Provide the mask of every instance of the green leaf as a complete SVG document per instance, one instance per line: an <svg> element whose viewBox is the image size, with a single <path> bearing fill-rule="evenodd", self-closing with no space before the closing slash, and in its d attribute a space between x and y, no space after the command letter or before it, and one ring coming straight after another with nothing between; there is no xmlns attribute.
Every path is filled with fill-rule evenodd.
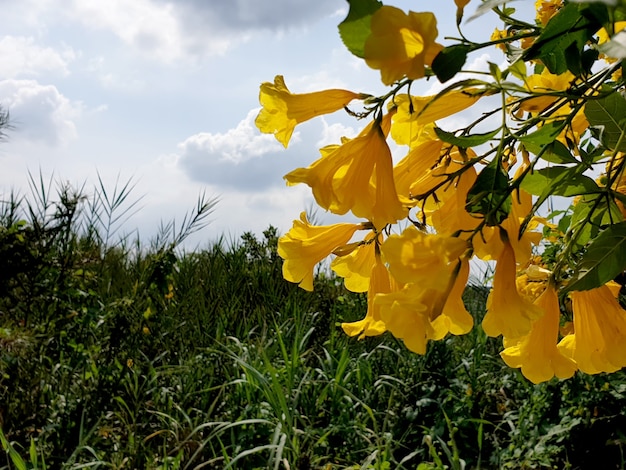
<svg viewBox="0 0 626 470"><path fill-rule="evenodd" d="M524 147L531 153L536 155L540 155L543 160L551 163L562 164L579 164L580 162L574 157L566 146L559 141L555 140L555 141L543 146L528 142L524 143Z"/></svg>
<svg viewBox="0 0 626 470"><path fill-rule="evenodd" d="M591 240L596 237L601 229L611 224L623 221L623 217L619 209L613 200L609 200L602 194L596 195L583 195L574 207L572 215L568 238L577 237L572 243L574 249L583 247Z"/></svg>
<svg viewBox="0 0 626 470"><path fill-rule="evenodd" d="M350 7L348 15L338 26L340 36L344 44L352 54L360 58L364 58L364 45L371 32L370 24L372 15L383 5L379 0L348 0Z"/></svg>
<svg viewBox="0 0 626 470"><path fill-rule="evenodd" d="M608 16L608 12L606 6L602 4L585 4L569 3L564 6L547 24L541 34L523 55L523 61L528 61L538 59L554 74L561 74L568 70L575 74L583 69L580 62L585 45L602 26Z"/></svg>
<svg viewBox="0 0 626 470"><path fill-rule="evenodd" d="M619 274L626 270L626 221L609 226L598 234L596 238L590 243L579 264L579 271L566 287L566 291L583 291L599 287L614 279Z"/></svg>
<svg viewBox="0 0 626 470"><path fill-rule="evenodd" d="M437 127L433 128L439 139L445 142L461 148L465 148L474 147L485 143L492 139L499 131L499 129L483 134L473 134L465 136L457 136L453 133L445 131Z"/></svg>
<svg viewBox="0 0 626 470"><path fill-rule="evenodd" d="M448 81L460 71L466 62L467 56L471 49L469 46L461 44L447 47L440 51L434 59L431 66L433 71L441 83Z"/></svg>
<svg viewBox="0 0 626 470"><path fill-rule="evenodd" d="M626 100L622 94L615 92L601 99L588 101L585 106L584 113L591 127L598 129L598 138L605 147L611 150L626 151L626 136L624 135L626 131Z"/></svg>
<svg viewBox="0 0 626 470"><path fill-rule="evenodd" d="M554 166L537 170L525 177L521 184L522 188L531 194L546 198L551 195L569 197L598 192L599 188L593 179L581 174L581 168L577 167Z"/></svg>
<svg viewBox="0 0 626 470"><path fill-rule="evenodd" d="M555 120L544 124L534 132L530 134L519 136L518 140L526 145L532 145L539 146L548 144L554 142L564 128L568 120L563 119L561 120Z"/></svg>
<svg viewBox="0 0 626 470"><path fill-rule="evenodd" d="M511 206L511 199L508 189L508 175L501 167L497 159L494 159L480 172L472 188L468 191L465 207L468 213L481 215L485 217L487 226L494 226L499 224L508 216Z"/></svg>

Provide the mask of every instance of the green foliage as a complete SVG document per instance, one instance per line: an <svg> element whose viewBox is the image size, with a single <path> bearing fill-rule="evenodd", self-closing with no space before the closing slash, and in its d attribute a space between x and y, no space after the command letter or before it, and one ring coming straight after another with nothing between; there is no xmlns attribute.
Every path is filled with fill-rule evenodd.
<svg viewBox="0 0 626 470"><path fill-rule="evenodd" d="M371 17L383 4L377 0L355 1L348 0L350 7L347 17L340 23L338 28L341 38L345 45L351 53L358 57L363 58L365 42L371 31L370 25L371 21Z"/></svg>
<svg viewBox="0 0 626 470"><path fill-rule="evenodd" d="M281 279L281 259L276 255L277 231L271 227L259 238L249 232L229 244L222 239L190 253L175 248L178 232L171 228L149 247L108 236L92 224L78 224L85 197L67 187L62 194L75 194L77 216L65 207L45 212L32 205L24 212L17 198L1 213L5 274L1 281L0 366L0 440L5 453L0 456L0 468L245 468L354 469L587 467L598 460L619 464L626 424L618 411L626 404L626 381L621 373L588 377L533 386L499 360L500 342L477 329L467 335L431 343L425 357L408 352L399 341L388 335L359 341L346 337L337 324L362 318L367 308L365 295L347 292L336 279L323 270L317 273L313 295ZM481 282L469 285L463 298L478 324L482 320L488 290ZM29 220L29 214L45 214L51 219Z"/></svg>

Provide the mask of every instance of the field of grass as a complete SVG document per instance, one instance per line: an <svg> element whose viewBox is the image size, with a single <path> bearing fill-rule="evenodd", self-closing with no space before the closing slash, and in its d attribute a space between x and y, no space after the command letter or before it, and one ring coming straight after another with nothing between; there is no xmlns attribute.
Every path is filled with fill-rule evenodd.
<svg viewBox="0 0 626 470"><path fill-rule="evenodd" d="M119 469L357 469L624 468L626 381L624 374L586 376L534 386L500 360L500 340L486 337L478 327L471 334L431 344L425 357L411 354L400 341L386 335L361 341L346 337L337 324L362 318L366 308L365 297L345 291L339 280L321 271L312 294L282 280L276 230L270 226L261 238L246 233L236 241L217 240L205 249L187 253L179 247L187 235L205 224L214 202L203 198L177 229L173 224L162 228L159 237L146 245L121 233L120 226L133 209L127 184L109 193L101 184L90 190L63 186L51 191L47 184L33 177L33 194L26 198L11 197L0 203L0 436L0 469L112 468ZM477 322L482 318L487 289L478 283L467 288L465 299Z"/></svg>

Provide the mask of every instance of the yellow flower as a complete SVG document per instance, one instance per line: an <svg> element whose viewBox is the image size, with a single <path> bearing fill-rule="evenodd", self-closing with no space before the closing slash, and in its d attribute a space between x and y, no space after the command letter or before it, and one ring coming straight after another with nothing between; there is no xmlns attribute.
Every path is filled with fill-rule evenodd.
<svg viewBox="0 0 626 470"><path fill-rule="evenodd" d="M563 0L536 0L535 4L536 12L536 17L538 22L545 26L548 22L560 9L563 5Z"/></svg>
<svg viewBox="0 0 626 470"><path fill-rule="evenodd" d="M360 335L358 339L362 339L367 336L374 336L382 334L386 331L386 327L380 316L380 306L374 303L375 297L379 294L385 294L390 292L397 287L394 281L390 277L389 272L378 254L375 258L375 262L371 270L370 281L368 291L368 309L365 318L356 322L344 323L341 325L345 333L350 336Z"/></svg>
<svg viewBox="0 0 626 470"><path fill-rule="evenodd" d="M374 265L376 261L375 252L375 244L371 239L368 243L362 244L345 256L338 256L331 262L331 269L338 275L344 279L344 284L347 289L353 292L366 292L370 284L370 276Z"/></svg>
<svg viewBox="0 0 626 470"><path fill-rule="evenodd" d="M495 41L507 38L509 33L505 30L501 30L497 28L495 28L490 38L491 41ZM496 47L503 51L503 52L507 52L507 50L506 43L502 42L497 44Z"/></svg>
<svg viewBox="0 0 626 470"><path fill-rule="evenodd" d="M443 293L446 299L443 310L440 315L432 321L433 328L435 332L433 339L440 339L449 333L456 335L462 335L468 333L473 328L473 318L465 307L462 297L466 286L469 275L469 261L464 259L460 267L459 272L449 293Z"/></svg>
<svg viewBox="0 0 626 470"><path fill-rule="evenodd" d="M389 269L395 279L402 284L413 283L420 285L420 287L441 290L445 289L449 278L449 266L463 255L468 248L468 243L464 240L458 238L425 233L418 230L413 226L409 226L399 235L390 235L380 248L389 265Z"/></svg>
<svg viewBox="0 0 626 470"><path fill-rule="evenodd" d="M531 195L523 190L515 191L511 196L512 199L511 210L507 218L502 222L501 227L506 231L510 245L513 247L516 261L521 265L527 264L531 257L533 245L538 245L542 238L542 233L533 230L538 224L541 219L533 217L520 238L519 233L520 228L523 221L530 212L533 204ZM474 253L480 258L484 260L490 260L497 259L502 252L504 246L500 236L498 227L485 227L480 235L474 236L473 241Z"/></svg>
<svg viewBox="0 0 626 470"><path fill-rule="evenodd" d="M506 238L503 242L503 249L497 261L492 289L487 300L487 311L482 323L483 329L488 336L497 336L501 334L510 338L517 338L526 335L530 330L532 321L540 317L542 313L541 309L519 295L516 286L516 268L515 253L509 241Z"/></svg>
<svg viewBox="0 0 626 470"><path fill-rule="evenodd" d="M428 341L441 339L449 333L455 334L464 334L471 330L474 320L466 310L461 297L469 274L469 264L467 260L457 261L456 265L443 267L441 271L447 276L438 291L419 282L406 284L401 290L387 294L378 294L375 299L375 305L380 305L380 315L387 328L395 337L402 339L408 349L419 354L425 354Z"/></svg>
<svg viewBox="0 0 626 470"><path fill-rule="evenodd" d="M579 370L588 374L594 374L602 372L614 372L626 366L626 312L620 305L608 286L604 286L586 291L575 291L570 294L572 302L574 333L563 338L559 344L559 350L565 355L572 358L578 365Z"/></svg>
<svg viewBox="0 0 626 470"><path fill-rule="evenodd" d="M410 197L418 195L413 193L414 187L424 181L432 187L437 183L433 177L433 169L439 161L443 145L442 141L435 139L428 139L417 146L412 150L399 162L395 166L393 170L397 193L404 204L410 205L414 205L418 202Z"/></svg>
<svg viewBox="0 0 626 470"><path fill-rule="evenodd" d="M546 67L541 74L534 74L527 77L525 85L529 91L541 94L531 98L520 103L520 108L525 111L530 112L541 112L560 98L553 95L540 95L543 93L557 92L567 90L575 79L575 77L571 72L567 71L561 74L552 74ZM563 114L560 109L558 114Z"/></svg>
<svg viewBox="0 0 626 470"><path fill-rule="evenodd" d="M549 380L555 376L562 379L571 377L577 369L576 363L571 359L565 356L557 349L560 315L559 304L557 294L553 286L549 285L535 302L536 306L542 309L543 315L533 322L530 333L520 339L512 341L505 337L506 349L500 353L505 363L511 368L520 368L523 375L535 384Z"/></svg>
<svg viewBox="0 0 626 470"><path fill-rule="evenodd" d="M437 138L431 126L435 121L445 118L464 110L476 103L486 93L476 90L451 91L437 98L436 95L419 97L402 94L395 97L393 105L396 109L396 113L392 117L392 125L391 134L393 139L400 145L407 145L414 147L422 137L422 133L426 131L431 138Z"/></svg>
<svg viewBox="0 0 626 470"><path fill-rule="evenodd" d="M264 133L274 134L277 140L286 148L296 125L320 115L332 113L343 108L353 100L363 98L361 94L339 89L333 89L303 94L292 94L285 85L284 78L280 75L276 75L274 83L266 82L261 84L259 100L263 107L257 117L255 123L259 130Z"/></svg>
<svg viewBox="0 0 626 470"><path fill-rule="evenodd" d="M626 28L626 21L618 21L613 24L614 33L610 35L608 31L604 28L602 28L597 32L598 40L599 45L609 41L612 36L617 33Z"/></svg>
<svg viewBox="0 0 626 470"><path fill-rule="evenodd" d="M391 118L389 114L382 119L382 123L375 121L365 128L356 138L346 141L341 145L327 150L321 158L306 168L299 168L284 176L289 185L304 183L312 188L314 197L320 206L336 214L344 214L349 211L358 217L370 220L376 228L381 229L386 225L404 218L407 214L398 197L394 181L392 156L385 137L389 129Z"/></svg>
<svg viewBox="0 0 626 470"><path fill-rule="evenodd" d="M463 172L459 178L453 182L441 188L436 192L437 198L437 207L430 215L428 220L438 233L444 235L451 235L460 230L467 231L459 236L463 238L469 237L472 231L481 223L481 219L473 217L466 211L465 207L467 195L475 182L477 177L475 169L472 167ZM452 164L450 170L453 171L460 168L460 164Z"/></svg>
<svg viewBox="0 0 626 470"><path fill-rule="evenodd" d="M355 224L345 223L326 226L316 226L310 225L306 217L306 213L302 212L299 220L294 221L292 229L278 240L278 254L284 259L283 268L283 277L290 282L299 283L299 286L308 291L313 291L313 273L315 265L330 254L335 249L349 242L356 230L362 228L361 224Z"/></svg>
<svg viewBox="0 0 626 470"><path fill-rule="evenodd" d="M416 79L423 77L425 66L430 66L434 58L443 47L434 41L438 34L435 17L431 12L423 13L409 12L408 14L397 8L389 6L382 6L373 15L371 21L371 33L365 43L364 52L364 57L368 66L381 71L381 79L384 84L389 85L403 78Z"/></svg>

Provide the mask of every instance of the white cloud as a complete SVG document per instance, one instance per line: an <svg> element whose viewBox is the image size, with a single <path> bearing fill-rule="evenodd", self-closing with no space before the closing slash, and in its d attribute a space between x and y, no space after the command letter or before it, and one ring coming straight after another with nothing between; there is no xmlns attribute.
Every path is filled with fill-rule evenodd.
<svg viewBox="0 0 626 470"><path fill-rule="evenodd" d="M72 48L66 46L63 51L59 52L49 47L43 47L36 44L34 37L14 36L5 36L0 39L0 57L2 57L2 61L0 61L0 76L7 78L12 78L28 76L36 76L45 73L51 72L63 75L69 74L68 64L75 58L75 53Z"/></svg>
<svg viewBox="0 0 626 470"><path fill-rule="evenodd" d="M2 97L1 105L9 111L11 123L15 129L11 132L11 139L20 138L32 142L55 146L61 146L66 144L77 136L75 121L82 113L82 105L71 101L66 97L53 85L42 85L34 80L18 80L11 79L0 81L0 97Z"/></svg>
<svg viewBox="0 0 626 470"><path fill-rule="evenodd" d="M260 134L253 123L259 110L254 108L236 127L223 134L201 133L193 135L179 145L183 153L183 157L199 153L205 156L238 164L250 159L261 156L269 152L278 150L280 146L273 136Z"/></svg>
<svg viewBox="0 0 626 470"><path fill-rule="evenodd" d="M237 187L245 191L256 189L266 186L271 180L279 181L280 176L279 169L262 157L274 153L281 153L282 147L272 135L261 134L254 126L254 121L259 109L254 109L234 128L224 133L211 133L205 132L193 135L179 145L179 163L193 180L222 186ZM277 180L271 176L277 176Z"/></svg>

